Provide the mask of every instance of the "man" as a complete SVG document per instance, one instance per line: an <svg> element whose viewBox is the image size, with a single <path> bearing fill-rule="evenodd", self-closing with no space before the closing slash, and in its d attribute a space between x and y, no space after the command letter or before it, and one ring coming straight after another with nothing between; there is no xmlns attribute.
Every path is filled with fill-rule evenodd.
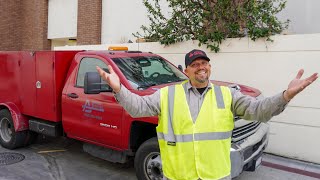
<svg viewBox="0 0 320 180"><path fill-rule="evenodd" d="M157 130L158 139L162 163L163 173L166 179L178 180L215 179L231 179L230 174L231 170L230 155L231 136L234 125L233 116L236 115L244 119L251 120L267 121L273 116L277 115L282 112L289 101L297 94L318 78L317 72L305 79L300 79L303 74L303 70L300 70L295 79L290 82L287 90L276 95L262 100L257 100L249 96L245 96L241 92L231 88L214 85L210 83L209 79L211 72L210 60L203 51L194 49L185 55L185 72L189 80L173 86L165 87L150 95L141 97L128 91L125 87L120 84L119 79L110 66L109 67L110 74L97 67L101 77L113 88L116 98L119 102L127 111L132 117L152 116L159 115L159 120Z"/></svg>

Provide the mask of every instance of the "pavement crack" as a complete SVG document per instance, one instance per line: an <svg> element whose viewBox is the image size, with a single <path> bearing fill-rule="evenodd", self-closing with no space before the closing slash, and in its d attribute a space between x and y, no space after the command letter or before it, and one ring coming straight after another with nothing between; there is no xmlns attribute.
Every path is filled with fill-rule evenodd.
<svg viewBox="0 0 320 180"><path fill-rule="evenodd" d="M48 163L48 166L49 172L54 180L66 180L66 179L63 172L61 168L58 164L55 158L55 157L52 156L48 154L42 154L44 158L45 158Z"/></svg>

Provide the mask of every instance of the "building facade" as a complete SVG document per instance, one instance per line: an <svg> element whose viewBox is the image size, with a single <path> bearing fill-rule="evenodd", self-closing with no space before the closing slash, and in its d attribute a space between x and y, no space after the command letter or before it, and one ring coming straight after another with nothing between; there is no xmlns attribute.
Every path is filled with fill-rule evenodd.
<svg viewBox="0 0 320 180"><path fill-rule="evenodd" d="M44 1L30 0L26 1L12 0L8 1L4 0L0 0L0 37L1 41L0 46L0 50L10 50L47 49L51 48L50 42L47 38L47 29L48 5L48 1Z"/></svg>
<svg viewBox="0 0 320 180"><path fill-rule="evenodd" d="M71 0L67 1L61 0L27 0L29 1L12 0L8 1L0 0L0 37L1 41L0 46L1 51L37 50L49 50L56 45L74 45L101 44L101 30L102 8L102 0ZM55 31L57 29L60 31Z"/></svg>
<svg viewBox="0 0 320 180"><path fill-rule="evenodd" d="M40 0L42 1L30 0L26 1L12 0L8 1L0 0L0 37L2 41L0 44L0 50L42 50L51 49L56 46L73 45L82 45L103 44L135 42L137 38L131 34L141 31L141 25L147 25L149 22L147 15L147 11L143 4L142 0L50 0ZM284 33L293 34L320 33L320 24L315 22L320 18L320 12L316 10L320 3L318 0L307 0L303 1L295 0L291 0L287 2L287 7L277 16L282 20L291 19L289 29ZM166 0L160 0L163 13L166 15L170 14Z"/></svg>

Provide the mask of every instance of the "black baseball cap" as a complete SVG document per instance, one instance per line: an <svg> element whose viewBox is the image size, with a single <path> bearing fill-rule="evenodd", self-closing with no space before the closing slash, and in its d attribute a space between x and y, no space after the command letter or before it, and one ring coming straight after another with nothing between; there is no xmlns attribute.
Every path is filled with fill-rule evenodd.
<svg viewBox="0 0 320 180"><path fill-rule="evenodd" d="M196 49L195 49L191 51L185 55L185 65L186 69L188 65L189 65L195 60L200 58L205 59L205 60L210 61L209 57L207 57L206 53L204 51Z"/></svg>

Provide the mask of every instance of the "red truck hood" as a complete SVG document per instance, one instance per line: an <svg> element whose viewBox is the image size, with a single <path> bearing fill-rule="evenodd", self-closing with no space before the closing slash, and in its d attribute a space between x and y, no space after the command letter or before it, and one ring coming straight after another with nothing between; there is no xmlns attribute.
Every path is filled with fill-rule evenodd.
<svg viewBox="0 0 320 180"><path fill-rule="evenodd" d="M240 88L240 90L243 94L253 96L251 97L256 97L260 95L262 93L259 90L251 87L239 84L238 84L227 82L212 80L211 81L212 83L217 85L224 86L234 86L238 85ZM135 93L142 95L152 94L153 93L159 89L166 86L176 84L181 82L176 82L178 83L171 83L154 86L150 87L147 89L143 91L134 90Z"/></svg>

